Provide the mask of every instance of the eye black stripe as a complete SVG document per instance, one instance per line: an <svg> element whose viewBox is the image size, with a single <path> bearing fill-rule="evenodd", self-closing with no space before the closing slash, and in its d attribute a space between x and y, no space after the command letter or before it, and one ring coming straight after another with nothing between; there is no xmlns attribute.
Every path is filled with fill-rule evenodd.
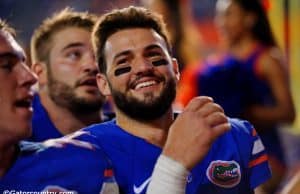
<svg viewBox="0 0 300 194"><path fill-rule="evenodd" d="M125 67L116 69L114 73L115 76L117 76L127 73L131 71L131 67L129 66L130 67Z"/></svg>
<svg viewBox="0 0 300 194"><path fill-rule="evenodd" d="M155 66L168 65L168 61L164 59L162 59L160 60L154 61L151 63Z"/></svg>

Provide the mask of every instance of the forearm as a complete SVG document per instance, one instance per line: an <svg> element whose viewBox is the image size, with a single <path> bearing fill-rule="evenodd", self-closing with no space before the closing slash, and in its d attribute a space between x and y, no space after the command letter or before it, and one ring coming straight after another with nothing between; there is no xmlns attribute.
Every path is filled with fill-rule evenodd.
<svg viewBox="0 0 300 194"><path fill-rule="evenodd" d="M151 181L148 187L147 194L156 194L160 193L169 194L184 194L185 192L186 183L186 179L189 173L189 172L183 165L176 161L166 156L162 155L161 155L157 161L156 165L154 169Z"/></svg>
<svg viewBox="0 0 300 194"><path fill-rule="evenodd" d="M252 122L255 126L272 126L277 123L289 123L293 121L294 117L294 111L292 110L286 110L282 108L278 107L271 107L255 105L250 108L245 114L246 119L247 119Z"/></svg>

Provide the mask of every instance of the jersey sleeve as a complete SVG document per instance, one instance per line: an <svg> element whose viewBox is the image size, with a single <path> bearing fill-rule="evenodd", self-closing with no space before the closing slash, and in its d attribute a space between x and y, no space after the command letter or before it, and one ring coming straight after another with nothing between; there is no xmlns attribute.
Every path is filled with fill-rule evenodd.
<svg viewBox="0 0 300 194"><path fill-rule="evenodd" d="M268 162L268 156L265 148L260 138L255 129L249 122L235 119L230 121L238 132L235 134L235 138L239 146L240 154L244 161L244 167L247 171L250 187L251 189L255 189L258 186L266 181L271 177L271 173Z"/></svg>
<svg viewBox="0 0 300 194"><path fill-rule="evenodd" d="M111 162L107 155L104 151L96 138L87 131L79 130L79 131L61 138L49 140L43 143L47 147L49 155L48 158L56 157L57 159L49 163L54 170L50 173L54 176L57 174L64 174L65 177L61 176L56 182L58 185L62 185L69 190L73 190L80 193L98 193L109 188L113 188L114 190L118 190L118 187L114 177L114 170Z"/></svg>
<svg viewBox="0 0 300 194"><path fill-rule="evenodd" d="M255 188L270 178L271 178L271 174L268 162L268 156L267 154L264 146L256 131L253 127L250 128L251 132L252 146L250 159L248 165L248 166L250 173L250 186L251 188Z"/></svg>

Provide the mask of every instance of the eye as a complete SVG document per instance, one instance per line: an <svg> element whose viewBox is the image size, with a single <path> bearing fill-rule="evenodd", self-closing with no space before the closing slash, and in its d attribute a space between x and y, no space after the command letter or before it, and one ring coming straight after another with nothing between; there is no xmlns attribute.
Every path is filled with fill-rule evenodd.
<svg viewBox="0 0 300 194"><path fill-rule="evenodd" d="M159 49L156 49L148 51L145 55L149 60L152 64L154 66L168 65L169 63L165 58L165 56L161 50L160 49L158 50Z"/></svg>
<svg viewBox="0 0 300 194"><path fill-rule="evenodd" d="M18 63L18 59L14 57L10 57L6 58L0 59L0 68L3 69L8 72L11 72L16 64Z"/></svg>
<svg viewBox="0 0 300 194"><path fill-rule="evenodd" d="M129 66L125 67L121 67L116 69L114 73L115 76L117 76L127 73L131 71L131 67Z"/></svg>
<svg viewBox="0 0 300 194"><path fill-rule="evenodd" d="M6 70L7 72L11 72L12 70L14 65L8 63L6 64L2 64L1 63L0 68Z"/></svg>
<svg viewBox="0 0 300 194"><path fill-rule="evenodd" d="M168 65L168 61L165 59L159 59L161 60L156 60L152 61L152 64L155 66Z"/></svg>
<svg viewBox="0 0 300 194"><path fill-rule="evenodd" d="M73 60L76 60L81 58L82 54L80 51L72 51L68 53L67 52L67 57Z"/></svg>
<svg viewBox="0 0 300 194"><path fill-rule="evenodd" d="M123 58L119 60L118 60L116 64L119 65L123 64L127 62L127 58Z"/></svg>

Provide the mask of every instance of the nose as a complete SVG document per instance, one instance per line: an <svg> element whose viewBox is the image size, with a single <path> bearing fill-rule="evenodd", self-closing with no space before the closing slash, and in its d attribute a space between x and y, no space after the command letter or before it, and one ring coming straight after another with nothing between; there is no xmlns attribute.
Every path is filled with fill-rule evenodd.
<svg viewBox="0 0 300 194"><path fill-rule="evenodd" d="M23 87L23 86L26 87L30 88L33 85L37 82L37 77L30 69L25 63L22 63L20 66L20 71L19 75L17 75L19 85Z"/></svg>
<svg viewBox="0 0 300 194"><path fill-rule="evenodd" d="M87 54L85 58L84 56L81 66L83 68L81 68L83 72L90 73L94 73L95 75L98 71L98 69L94 54L90 53L91 54Z"/></svg>
<svg viewBox="0 0 300 194"><path fill-rule="evenodd" d="M134 62L133 68L133 72L136 74L144 74L142 73L153 71L154 66L153 66L152 62L141 57L142 58L137 58Z"/></svg>

